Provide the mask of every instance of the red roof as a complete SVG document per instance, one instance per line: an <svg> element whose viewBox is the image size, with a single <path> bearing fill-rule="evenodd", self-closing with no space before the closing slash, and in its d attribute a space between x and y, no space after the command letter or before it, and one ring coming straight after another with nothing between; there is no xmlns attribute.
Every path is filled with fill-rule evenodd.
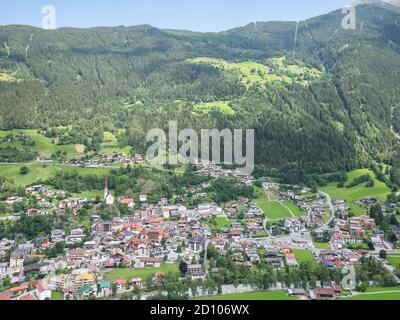
<svg viewBox="0 0 400 320"><path fill-rule="evenodd" d="M122 202L126 205L128 205L132 203L134 203L134 199L130 198L124 198Z"/></svg>
<svg viewBox="0 0 400 320"><path fill-rule="evenodd" d="M28 294L26 295L22 296L24 297L19 298L19 300L29 301L36 300L36 299L32 294Z"/></svg>
<svg viewBox="0 0 400 320"><path fill-rule="evenodd" d="M4 294L0 294L0 301L2 301L11 300L11 296Z"/></svg>
<svg viewBox="0 0 400 320"><path fill-rule="evenodd" d="M118 279L114 282L116 285L126 285L127 282L125 278L120 278Z"/></svg>
<svg viewBox="0 0 400 320"><path fill-rule="evenodd" d="M11 293L15 293L26 290L28 289L28 285L26 284L22 285L21 285L17 287L10 288L8 291Z"/></svg>

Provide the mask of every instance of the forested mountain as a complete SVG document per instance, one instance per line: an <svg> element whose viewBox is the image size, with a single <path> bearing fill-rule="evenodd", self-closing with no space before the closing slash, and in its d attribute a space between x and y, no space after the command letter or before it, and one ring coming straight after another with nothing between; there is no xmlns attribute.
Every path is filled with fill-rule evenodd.
<svg viewBox="0 0 400 320"><path fill-rule="evenodd" d="M141 151L146 147L144 137L149 128L166 127L168 120L176 119L181 127L256 128L256 158L259 170L278 170L294 181L302 181L307 174L341 171L364 165L371 160L391 160L397 152L398 138L400 131L400 12L396 6L372 4L357 6L357 30L344 30L341 25L344 16L340 10L302 22L261 22L220 33L200 33L172 30L163 30L148 26L79 29L65 28L50 31L26 26L0 26L0 128L4 130L16 128L42 128L69 126L76 144L105 130L116 132L120 129L119 143L133 146L134 150ZM229 107L229 112L216 108L200 111L211 103Z"/></svg>

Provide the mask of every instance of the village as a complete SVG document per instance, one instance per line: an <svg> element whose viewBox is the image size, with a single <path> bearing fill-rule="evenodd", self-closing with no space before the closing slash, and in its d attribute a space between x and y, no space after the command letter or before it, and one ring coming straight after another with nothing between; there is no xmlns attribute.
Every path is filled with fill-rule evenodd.
<svg viewBox="0 0 400 320"><path fill-rule="evenodd" d="M223 169L217 165L199 166L198 174L215 178L222 177L234 177L244 186L261 185L262 197L276 196L279 203L288 201L297 207L301 214L276 220L269 217L259 202L244 197L221 206L215 203L202 203L196 206L185 205L185 199L190 198L202 199L207 197L208 182L187 188L188 195L175 198L174 205L166 198L160 198L157 203L149 203L147 194L141 194L137 198L115 197L109 188L107 178L104 183L104 194L99 204L96 199L86 198L66 197L65 192L49 188L43 185L34 185L26 188L26 197L35 198L38 205L22 213L27 216L57 216L67 212L74 219L83 208L89 209L98 206L111 208L117 204L126 206L128 214L107 219L95 214L89 217L84 225L76 224L64 229L52 229L48 235L26 242L14 239L0 239L0 278L4 289L0 294L0 300L41 300L52 299L56 293L59 299L118 299L127 295L132 299L145 299L164 291L164 286L174 272L179 273L182 280L197 284L199 289L190 288L187 293L188 298L205 297L225 293L251 292L259 290L255 283L221 283L216 287L207 284L210 277L219 272L218 259L228 259L246 275L259 270L273 270L277 272L300 267L306 262L315 267L319 265L329 269L338 269L348 266L357 267L364 258L372 258L381 263L396 282L400 282L395 272L382 257L382 252L398 253L397 249L387 242L384 232L377 228L375 220L366 214L356 217L347 217L347 204L341 200L332 200L326 194L319 192L313 194L307 189L275 183L268 178L257 180L252 177L242 177L236 169ZM316 278L315 286L304 287L278 279L268 290L286 292L286 295L306 300L333 299L340 298L344 292L351 294L339 281L325 281ZM12 196L5 201L5 205L12 206L26 200L22 197ZM364 198L361 203L367 208L378 201L372 198ZM1 218L17 222L22 212ZM396 210L396 205L390 204L383 207L389 210ZM400 228L392 229L400 237ZM139 155L135 161L141 161Z"/></svg>

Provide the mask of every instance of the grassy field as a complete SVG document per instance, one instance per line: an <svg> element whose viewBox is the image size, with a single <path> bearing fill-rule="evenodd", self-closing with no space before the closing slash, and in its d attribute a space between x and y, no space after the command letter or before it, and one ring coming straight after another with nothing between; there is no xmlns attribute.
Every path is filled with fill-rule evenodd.
<svg viewBox="0 0 400 320"><path fill-rule="evenodd" d="M339 300L357 300L362 301L360 300L369 301L396 301L400 300L400 292L385 292L377 291L376 293L370 294L363 294L342 298Z"/></svg>
<svg viewBox="0 0 400 320"><path fill-rule="evenodd" d="M205 113L209 113L213 110L215 110L219 111L224 114L229 115L234 115L235 111L233 110L229 104L229 101L217 101L213 102L196 104L193 108L198 112Z"/></svg>
<svg viewBox="0 0 400 320"><path fill-rule="evenodd" d="M269 219L274 220L279 220L285 218L289 218L293 216L291 214L280 202L276 201L272 201L266 202L268 201L264 202L261 202L257 204L264 212Z"/></svg>
<svg viewBox="0 0 400 320"><path fill-rule="evenodd" d="M290 209L291 211L296 217L305 216L307 215L307 212L303 211L292 201L286 200L288 201L284 201L284 205Z"/></svg>
<svg viewBox="0 0 400 320"><path fill-rule="evenodd" d="M225 218L221 217L216 217L212 220L216 223L216 226L214 226L218 229L226 228L230 228L232 226L232 222Z"/></svg>
<svg viewBox="0 0 400 320"><path fill-rule="evenodd" d="M269 301L292 300L297 300L297 298L288 296L286 292L282 291L278 291L276 292L257 292L247 293L231 294L223 295L212 297L208 297L193 299L196 300L206 300L219 301L230 300L239 301L262 300L266 301L271 300Z"/></svg>
<svg viewBox="0 0 400 320"><path fill-rule="evenodd" d="M369 188L365 187L365 183L359 185L352 188L337 188L337 182L331 183L327 186L320 189L327 193L334 199L340 199L345 201L357 216L365 213L366 209L361 206L354 203L355 201L360 200L365 197L372 197L383 200L386 199L387 195L390 194L390 189L382 182L376 179L374 172L369 169L360 169L348 173L348 179L346 182L345 186L347 186L357 177L368 174L371 176L375 183L375 187Z"/></svg>
<svg viewBox="0 0 400 320"><path fill-rule="evenodd" d="M117 137L111 132L105 131L104 134L103 143L101 144L101 148L100 153L103 154L110 154L114 153L121 154L130 155L131 151L131 147L120 148L118 142Z"/></svg>
<svg viewBox="0 0 400 320"><path fill-rule="evenodd" d="M50 157L58 151L67 153L67 156L71 158L74 157L82 156L84 151L81 145L57 145L57 140L52 141L52 139L46 137L38 133L37 130L22 130L16 129L9 131L0 131L0 138L4 137L9 134L13 134L14 136L18 134L22 134L29 135L31 139L36 144L32 147L28 147L34 151L38 152L40 156L45 157ZM4 143L0 144L0 147L10 147L21 148L23 147L22 143L17 141L13 143Z"/></svg>
<svg viewBox="0 0 400 320"><path fill-rule="evenodd" d="M25 175L20 175L20 169L24 164L19 165L15 164L0 164L0 175L14 181L18 185L25 187L40 180L44 180L55 174L57 171L72 172L76 171L80 174L85 175L90 174L105 175L111 170L106 168L83 168L72 166L65 166L57 164L48 164L44 165L40 164L30 164L24 165L29 168L29 173Z"/></svg>
<svg viewBox="0 0 400 320"><path fill-rule="evenodd" d="M326 250L330 250L331 249L331 245L328 243L326 243L314 242L314 245L316 249Z"/></svg>
<svg viewBox="0 0 400 320"><path fill-rule="evenodd" d="M295 256L297 261L299 264L303 262L309 262L313 265L316 266L318 265L316 260L314 256L311 251L307 250L297 249L291 249Z"/></svg>
<svg viewBox="0 0 400 320"><path fill-rule="evenodd" d="M291 214L280 202L276 201L268 201L265 194L264 190L261 188L257 188L256 186L256 191L257 197L258 198L254 199L254 202L264 213L270 220L279 220L283 218L289 218L293 216Z"/></svg>
<svg viewBox="0 0 400 320"><path fill-rule="evenodd" d="M56 291L52 291L51 294L51 300L63 300L63 293L61 292Z"/></svg>
<svg viewBox="0 0 400 320"><path fill-rule="evenodd" d="M114 269L110 272L104 274L105 279L111 281L115 280L122 277L126 278L129 282L133 278L142 278L143 281L148 277L153 275L158 272L162 272L166 273L171 272L179 272L178 268L178 264L169 264L165 263L159 268L155 268L133 269L127 269L129 268L124 269L120 268Z"/></svg>
<svg viewBox="0 0 400 320"><path fill-rule="evenodd" d="M254 85L265 86L272 83L285 83L289 84L294 83L305 84L309 83L303 79L307 77L312 80L315 80L321 77L322 73L316 69L309 68L287 63L286 58L284 57L267 59L266 64L259 63L252 61L245 61L237 63L229 62L225 60L205 57L200 57L191 60L188 62L193 63L208 64L225 71L234 76L238 77L242 84L249 88Z"/></svg>
<svg viewBox="0 0 400 320"><path fill-rule="evenodd" d="M395 267L396 268L400 268L400 254L399 256L395 256L389 255L387 258L387 260L391 266Z"/></svg>

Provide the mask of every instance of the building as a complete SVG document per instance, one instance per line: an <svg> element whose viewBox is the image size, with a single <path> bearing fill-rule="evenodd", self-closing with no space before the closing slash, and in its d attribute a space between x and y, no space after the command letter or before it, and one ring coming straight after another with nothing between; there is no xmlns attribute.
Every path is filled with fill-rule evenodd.
<svg viewBox="0 0 400 320"><path fill-rule="evenodd" d="M196 253L202 251L205 247L205 241L204 237L200 236L194 236L196 237L192 237L189 241L189 250Z"/></svg>
<svg viewBox="0 0 400 320"><path fill-rule="evenodd" d="M104 192L104 200L107 205L114 205L114 196L110 193L108 185L108 181L107 177L105 181Z"/></svg>

